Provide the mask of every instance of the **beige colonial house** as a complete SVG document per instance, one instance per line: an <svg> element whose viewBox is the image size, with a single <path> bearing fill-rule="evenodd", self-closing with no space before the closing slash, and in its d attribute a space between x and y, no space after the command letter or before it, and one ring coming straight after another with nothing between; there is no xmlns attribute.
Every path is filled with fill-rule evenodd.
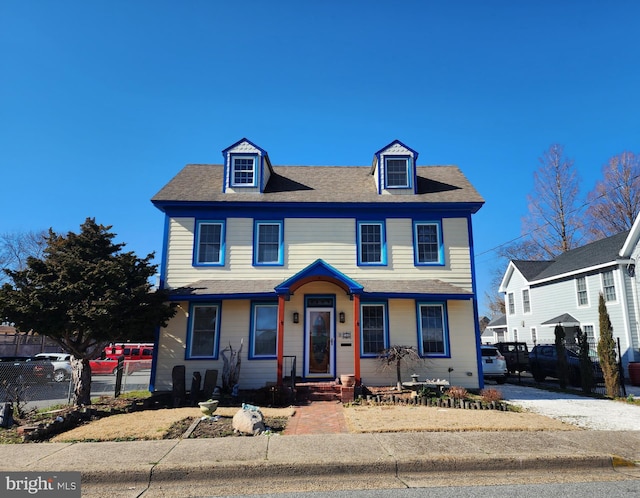
<svg viewBox="0 0 640 498"><path fill-rule="evenodd" d="M374 153L371 166L274 166L266 151L244 138L222 151L223 164L188 164L153 197L152 203L166 215L160 285L170 290L179 311L166 328L159 330L151 381L152 391L171 390L173 366L184 365L188 379L193 372L223 368L222 350L230 345L237 350L242 342L240 389L252 389L281 384L289 375L304 381L332 380L344 374L355 375L357 381L369 386L395 385L395 370L382 369L378 354L390 345L414 345L423 360L405 368L406 381L415 372L421 379L441 378L469 388L482 387L471 217L484 201L457 166L417 166L418 153L397 140Z"/></svg>

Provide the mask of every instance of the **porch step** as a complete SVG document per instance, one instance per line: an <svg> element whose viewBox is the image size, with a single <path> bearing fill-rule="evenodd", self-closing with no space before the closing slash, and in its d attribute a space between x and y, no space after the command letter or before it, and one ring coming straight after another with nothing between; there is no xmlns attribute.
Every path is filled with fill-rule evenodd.
<svg viewBox="0 0 640 498"><path fill-rule="evenodd" d="M333 382L303 382L296 384L296 399L299 401L341 401L341 386Z"/></svg>

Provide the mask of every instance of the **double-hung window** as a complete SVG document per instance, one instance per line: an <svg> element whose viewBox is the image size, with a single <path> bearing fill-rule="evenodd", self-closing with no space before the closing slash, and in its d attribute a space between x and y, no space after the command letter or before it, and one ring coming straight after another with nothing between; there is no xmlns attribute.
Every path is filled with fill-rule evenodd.
<svg viewBox="0 0 640 498"><path fill-rule="evenodd" d="M256 158L252 156L232 156L231 161L231 187L242 186L256 186L256 173L255 169L256 163Z"/></svg>
<svg viewBox="0 0 640 498"><path fill-rule="evenodd" d="M515 305L514 294L510 292L507 296L508 302L508 313L511 315L515 314Z"/></svg>
<svg viewBox="0 0 640 498"><path fill-rule="evenodd" d="M442 241L440 227L440 223L436 222L416 222L414 225L414 247L415 261L416 265L433 265L444 264Z"/></svg>
<svg viewBox="0 0 640 498"><path fill-rule="evenodd" d="M445 305L440 303L418 303L418 318L419 352L421 356L436 357L449 357L449 343Z"/></svg>
<svg viewBox="0 0 640 498"><path fill-rule="evenodd" d="M283 265L283 222L256 221L255 225L254 248L254 265Z"/></svg>
<svg viewBox="0 0 640 498"><path fill-rule="evenodd" d="M252 305L251 328L250 334L251 340L250 358L275 358L277 349L277 319L278 307L277 303L255 303Z"/></svg>
<svg viewBox="0 0 640 498"><path fill-rule="evenodd" d="M529 289L523 289L522 291L523 311L525 313L530 313L531 311L530 296Z"/></svg>
<svg viewBox="0 0 640 498"><path fill-rule="evenodd" d="M187 359L202 358L210 358L217 359L218 355L219 326L220 320L220 304L193 304L189 316L189 324L186 354Z"/></svg>
<svg viewBox="0 0 640 498"><path fill-rule="evenodd" d="M384 224L381 222L358 222L358 264L363 265L386 265L386 246Z"/></svg>
<svg viewBox="0 0 640 498"><path fill-rule="evenodd" d="M576 280L576 285L578 305L581 306L588 306L588 294L587 290L586 277L578 277Z"/></svg>
<svg viewBox="0 0 640 498"><path fill-rule="evenodd" d="M604 297L606 302L616 301L616 293L614 279L613 271L607 271L602 274L603 291Z"/></svg>
<svg viewBox="0 0 640 498"><path fill-rule="evenodd" d="M195 257L193 262L197 265L224 265L224 222L215 222L203 221L197 223L196 234Z"/></svg>
<svg viewBox="0 0 640 498"><path fill-rule="evenodd" d="M388 347L388 333L386 313L386 305L382 303L365 303L361 305L361 356L378 356L382 351Z"/></svg>
<svg viewBox="0 0 640 498"><path fill-rule="evenodd" d="M409 158L397 158L389 157L384 160L385 168L385 184L386 188L406 188L410 186L409 177Z"/></svg>

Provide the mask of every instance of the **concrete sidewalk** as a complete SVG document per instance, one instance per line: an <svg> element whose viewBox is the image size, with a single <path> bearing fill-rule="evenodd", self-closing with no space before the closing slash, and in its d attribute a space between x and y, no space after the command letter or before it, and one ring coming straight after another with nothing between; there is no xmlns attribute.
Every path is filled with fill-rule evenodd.
<svg viewBox="0 0 640 498"><path fill-rule="evenodd" d="M3 471L38 471L42 472L77 471L82 472L82 496L102 497L208 496L308 490L392 488L422 486L543 482L556 475L560 481L640 479L640 471L634 464L640 461L640 431L560 431L556 432L454 432L359 434L333 434L290 436L272 436L91 443L52 443L0 445L0 459Z"/></svg>

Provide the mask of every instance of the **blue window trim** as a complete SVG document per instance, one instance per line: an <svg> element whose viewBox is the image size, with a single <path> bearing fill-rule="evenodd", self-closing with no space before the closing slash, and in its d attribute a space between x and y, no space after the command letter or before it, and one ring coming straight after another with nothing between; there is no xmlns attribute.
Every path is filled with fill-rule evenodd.
<svg viewBox="0 0 640 498"><path fill-rule="evenodd" d="M388 301L384 300L378 300L374 301L364 301L360 303L360 323L359 327L360 341L360 358L367 358L378 357L378 353L365 353L363 347L364 347L362 323L363 309L366 306L383 306L384 314L384 333L383 331L384 348L387 349L390 343L389 338L389 324Z"/></svg>
<svg viewBox="0 0 640 498"><path fill-rule="evenodd" d="M230 153L229 158L229 179L228 183L231 188L254 188L258 186L258 182L260 158L258 154L248 153ZM235 161L237 159L246 159L249 158L253 160L253 183L237 183L234 181Z"/></svg>
<svg viewBox="0 0 640 498"><path fill-rule="evenodd" d="M356 235L357 249L357 266L387 266L387 252L386 229L386 225L384 221L362 220L357 222L357 231ZM361 225L379 225L381 228L381 260L378 262L362 262L361 229Z"/></svg>
<svg viewBox="0 0 640 498"><path fill-rule="evenodd" d="M197 220L194 241L193 257L192 266L204 266L208 267L215 266L225 266L226 242L226 224L224 220ZM213 224L221 225L221 236L220 245L219 262L199 262L200 238L200 229L201 225L215 225Z"/></svg>
<svg viewBox="0 0 640 498"><path fill-rule="evenodd" d="M284 266L284 222L281 220L254 220L254 231L253 254L253 266ZM277 261L263 262L258 262L259 248L259 237L258 239L259 227L262 225L279 225L279 238L278 259Z"/></svg>
<svg viewBox="0 0 640 498"><path fill-rule="evenodd" d="M442 229L442 220L420 221L414 220L413 225L413 235L414 257L414 262L415 266L445 266L444 248ZM423 225L434 225L437 227L438 247L438 261L430 262L419 262L418 237L418 227Z"/></svg>
<svg viewBox="0 0 640 498"><path fill-rule="evenodd" d="M221 320L221 312L222 306L220 301L212 301L206 302L190 303L187 330L185 353L185 360L217 360L219 355L220 328ZM193 330L193 323L195 315L195 307L217 307L216 324L216 328L214 340L214 348L213 355L207 356L195 356L191 354Z"/></svg>
<svg viewBox="0 0 640 498"><path fill-rule="evenodd" d="M276 315L276 349L273 355L255 355L255 335L256 313L256 308L260 306L270 306L278 308L278 302L275 300L269 300L267 301L252 301L251 304L250 327L249 333L250 339L250 345L248 358L254 360L263 360L267 359L271 360L277 358L277 312Z"/></svg>
<svg viewBox="0 0 640 498"><path fill-rule="evenodd" d="M435 358L451 358L447 307L445 302L427 301L416 301L417 330L417 334L419 355L422 357ZM421 316L421 306L438 306L442 309L443 319L443 337L444 353L425 353L423 349Z"/></svg>
<svg viewBox="0 0 640 498"><path fill-rule="evenodd" d="M410 155L383 155L384 181L384 189L390 190L397 189L412 189L413 171L412 159ZM406 172L407 184L403 185L389 185L388 181L387 166L387 160L398 160L406 160Z"/></svg>

